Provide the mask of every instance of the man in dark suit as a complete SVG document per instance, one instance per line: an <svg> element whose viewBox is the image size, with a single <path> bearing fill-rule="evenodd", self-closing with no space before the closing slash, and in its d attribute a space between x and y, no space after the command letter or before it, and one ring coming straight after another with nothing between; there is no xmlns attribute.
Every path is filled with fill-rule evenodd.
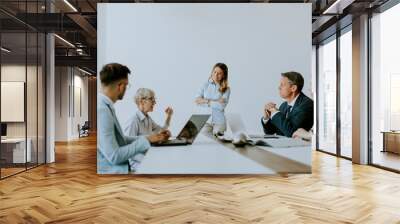
<svg viewBox="0 0 400 224"><path fill-rule="evenodd" d="M291 138L293 134L297 129L302 128L308 131L313 127L313 101L301 92L304 85L304 80L301 74L296 72L287 72L281 74L282 76L280 83L279 90L280 96L286 101L280 105L279 109L277 108L275 103L271 102L265 105L264 111L264 115L261 121L265 134L274 134L283 135Z"/></svg>

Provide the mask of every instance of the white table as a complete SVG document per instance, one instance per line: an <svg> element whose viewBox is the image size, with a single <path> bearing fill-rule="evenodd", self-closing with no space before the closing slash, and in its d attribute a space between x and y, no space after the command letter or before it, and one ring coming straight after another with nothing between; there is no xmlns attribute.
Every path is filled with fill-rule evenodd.
<svg viewBox="0 0 400 224"><path fill-rule="evenodd" d="M305 147L275 148L265 147L254 147L250 146L243 148L236 148L230 143L222 143L217 140L211 138L205 133L200 133L193 145L178 146L151 147L148 151L135 173L138 174L267 174L290 173L311 173L311 146Z"/></svg>
<svg viewBox="0 0 400 224"><path fill-rule="evenodd" d="M4 139L1 139L1 143L3 146L1 147L7 146L9 145L13 147L12 150L13 150L12 157L13 155L12 163L20 163L31 162L31 150L32 142L30 138L24 139L26 138L8 138ZM28 144L27 143L26 152L25 149L25 140L26 140Z"/></svg>

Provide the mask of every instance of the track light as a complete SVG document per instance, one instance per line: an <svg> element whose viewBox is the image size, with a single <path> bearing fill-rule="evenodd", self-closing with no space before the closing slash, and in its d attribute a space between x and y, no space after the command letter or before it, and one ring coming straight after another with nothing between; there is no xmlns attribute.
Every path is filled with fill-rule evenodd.
<svg viewBox="0 0 400 224"><path fill-rule="evenodd" d="M53 35L65 43L73 48L75 48L75 45L74 45L70 42L60 36L56 34Z"/></svg>
<svg viewBox="0 0 400 224"><path fill-rule="evenodd" d="M68 5L74 12L78 12L78 10L69 2L67 1L69 0L64 0L64 3Z"/></svg>
<svg viewBox="0 0 400 224"><path fill-rule="evenodd" d="M7 53L10 53L12 51L4 47L1 47L1 51L3 51Z"/></svg>
<svg viewBox="0 0 400 224"><path fill-rule="evenodd" d="M79 70L84 73L90 76L93 74L85 70L78 67L78 71Z"/></svg>
<svg viewBox="0 0 400 224"><path fill-rule="evenodd" d="M344 9L353 3L356 0L337 0L325 10L324 11L322 14L342 14Z"/></svg>

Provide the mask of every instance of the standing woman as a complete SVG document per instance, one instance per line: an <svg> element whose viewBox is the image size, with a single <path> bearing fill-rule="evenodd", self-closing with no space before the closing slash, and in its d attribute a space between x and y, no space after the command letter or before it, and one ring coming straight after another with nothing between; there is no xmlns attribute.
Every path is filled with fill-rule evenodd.
<svg viewBox="0 0 400 224"><path fill-rule="evenodd" d="M212 121L213 133L221 136L226 129L226 120L224 111L229 101L230 92L230 88L228 85L228 67L223 63L218 63L214 65L210 78L202 87L196 96L195 104L202 106L211 108Z"/></svg>

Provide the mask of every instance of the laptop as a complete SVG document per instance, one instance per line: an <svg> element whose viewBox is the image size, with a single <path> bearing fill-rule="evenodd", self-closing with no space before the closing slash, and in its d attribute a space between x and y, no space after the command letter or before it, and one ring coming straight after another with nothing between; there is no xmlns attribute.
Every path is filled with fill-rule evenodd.
<svg viewBox="0 0 400 224"><path fill-rule="evenodd" d="M243 144L246 143L252 145L266 146L276 148L299 147L310 146L310 143L299 139L287 138L289 137L274 135L251 135L249 136L246 132L244 125L241 118L239 114L228 114L227 116L230 127L232 131L234 137L240 135L243 139L241 140Z"/></svg>
<svg viewBox="0 0 400 224"><path fill-rule="evenodd" d="M228 122L230 128L232 133L232 136L226 136L222 137L222 140L227 141L232 141L233 144L238 145L243 145L247 144L254 145L264 145L265 147L266 143L265 142L259 139L253 139L255 138L248 135L244 124L242 120L240 115L236 113L230 113L226 115Z"/></svg>
<svg viewBox="0 0 400 224"><path fill-rule="evenodd" d="M210 116L210 114L195 114L197 115L192 115L185 125L176 138L177 139L171 139L165 142L161 143L153 143L152 146L175 146L192 144L202 128L203 128Z"/></svg>

